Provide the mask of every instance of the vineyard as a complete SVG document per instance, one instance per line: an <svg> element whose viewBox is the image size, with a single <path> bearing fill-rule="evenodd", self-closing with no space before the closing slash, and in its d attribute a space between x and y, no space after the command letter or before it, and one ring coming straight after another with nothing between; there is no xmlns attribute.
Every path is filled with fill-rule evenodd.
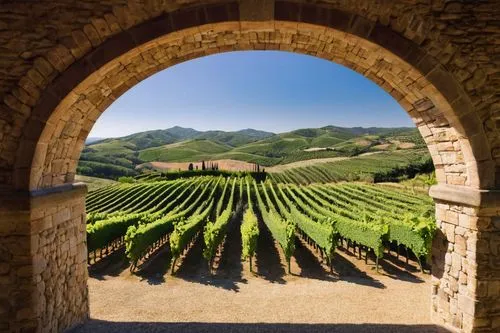
<svg viewBox="0 0 500 333"><path fill-rule="evenodd" d="M250 177L226 177L203 176L179 179L117 184L101 188L88 194L86 201L87 209L87 240L90 265L120 249L124 249L132 271L140 270L160 249L167 248L171 256L171 270L173 274L182 263L183 256L198 239L203 241L203 257L211 271L217 263L216 259L228 243L236 241L229 236L228 227L236 224L241 235L242 260L248 260L252 271L252 261L256 254L257 244L262 232L270 233L286 261L290 273L290 260L294 255L296 241L300 240L312 248L323 263L331 268L336 250L352 248L358 255L359 259L373 260L377 267L386 250L404 250L407 258L413 256L422 268L428 260L435 224L431 198L370 184L352 183L303 185L276 183L270 180L260 182Z"/></svg>
<svg viewBox="0 0 500 333"><path fill-rule="evenodd" d="M431 159L421 136L416 128L345 128L333 126L318 128L305 128L278 134L250 129L233 132L226 132L217 130L201 132L190 128L182 128L177 126L169 129L142 132L119 138L111 138L89 142L82 151L78 167L78 174L116 180L122 176L138 176L151 170L165 172L185 170L190 163L197 164L201 168L201 161L229 161L237 167L222 164L220 170L233 171L249 170L244 164L258 164L267 169L274 166L284 166L288 168L287 164L303 161L312 161L318 159L359 157L363 159L365 154L382 153L381 159L389 158L393 160L392 167L399 167L400 176L406 173L401 167L414 161L411 157L417 155ZM309 172L309 177L315 177L317 183L323 178L334 178L348 181L376 173L376 169L367 170L360 168L350 171L344 164L343 171L326 176L318 176L315 168ZM300 170L292 175L286 175L287 181L294 178L301 183L310 183L301 174ZM371 162L383 164L374 156ZM420 173L427 172L421 169Z"/></svg>
<svg viewBox="0 0 500 333"><path fill-rule="evenodd" d="M297 184L324 183L344 181L356 181L377 182L398 181L398 178L404 176L411 178L420 173L432 172L433 168L433 164L426 150L422 149L421 150L386 152L372 153L351 158L332 162L321 163L300 167L296 167L277 172L270 172L269 175L272 180L276 182Z"/></svg>

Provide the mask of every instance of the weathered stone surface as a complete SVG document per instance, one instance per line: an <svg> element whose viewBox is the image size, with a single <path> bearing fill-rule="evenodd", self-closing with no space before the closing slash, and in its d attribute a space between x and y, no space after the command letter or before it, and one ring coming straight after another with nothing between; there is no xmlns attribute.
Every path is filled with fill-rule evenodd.
<svg viewBox="0 0 500 333"><path fill-rule="evenodd" d="M1 299L3 295L13 301L1 304L0 313L0 327L6 327L5 331L10 332L29 331L34 328L46 332L58 332L83 321L88 318L87 277L86 259L85 214L84 203L86 191L85 186L77 185L49 191L39 191L30 195L4 193L0 194L0 221L4 221L4 216L13 216L18 224L24 225L26 236L22 237L9 233L0 233L0 243L4 252L0 256L0 278L7 277L2 285ZM13 198L28 209L28 215L14 206L5 204ZM55 220L57 224L51 223Z"/></svg>
<svg viewBox="0 0 500 333"><path fill-rule="evenodd" d="M500 190L480 190L459 186L440 184L431 187L429 195L438 201L442 199L447 201L451 201L460 204L479 207L479 206L490 207L496 207L500 206Z"/></svg>
<svg viewBox="0 0 500 333"><path fill-rule="evenodd" d="M433 271L435 286L432 291L433 297L433 317L436 322L446 323L465 332L495 332L492 321L497 315L498 309L491 300L500 297L500 288L496 263L500 258L500 251L498 247L500 236L497 229L492 229L492 219L496 220L497 208L492 209L458 205L453 195L449 196L450 200L445 199L445 193L450 194L454 191L443 191L440 195L436 207L436 214L439 230L433 246ZM459 226L455 225L458 217Z"/></svg>
<svg viewBox="0 0 500 333"><path fill-rule="evenodd" d="M495 188L500 186L500 81L498 76L500 6L497 1L379 1L191 0L153 1L146 0L74 1L12 1L2 4L0 15L0 190L6 189L0 196L0 244L9 250L0 253L0 283L8 286L7 290L37 290L32 294L16 293L33 302L32 306L0 308L0 329L57 332L87 317L85 252L83 220L84 208L82 192L72 185L79 155L89 131L102 112L118 97L140 81L159 71L189 59L222 52L241 50L281 50L312 55L342 64L366 76L392 95L413 119L428 146L440 185L430 192L435 198L439 232L433 245L433 319L467 332L494 332L500 325L500 296L497 282L500 278L499 212L500 200ZM53 293L59 285L67 286L62 293ZM42 190L67 187L60 193ZM35 282L25 285L25 277L32 277Z"/></svg>

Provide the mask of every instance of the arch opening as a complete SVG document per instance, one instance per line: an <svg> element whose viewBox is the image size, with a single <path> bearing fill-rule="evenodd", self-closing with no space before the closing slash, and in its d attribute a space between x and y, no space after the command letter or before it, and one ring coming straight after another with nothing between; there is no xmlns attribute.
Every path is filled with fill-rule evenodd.
<svg viewBox="0 0 500 333"><path fill-rule="evenodd" d="M232 277L227 279L227 283L220 282L212 282L214 281L209 279L205 280L202 276L200 279L199 275L204 276L202 275L207 273L203 270L203 273L198 272L193 274L193 272L200 267L205 267L205 263L201 264L200 263L203 259L200 253L197 249L199 249L199 244L192 247L195 249L190 249L185 260L189 262L188 264L181 264L179 269L180 273L176 274L176 278L186 279L192 282L197 282L203 284L215 285L224 289L226 289L238 291L240 282L239 277L235 279ZM327 281L332 278L332 275L329 275L316 272L313 270L323 270L320 263L317 259L311 258L312 251L302 246L303 243L298 243L299 251L297 251L298 255L294 255L299 259L294 259L292 266L292 270L293 274L297 274L299 270L298 266L302 270L300 275L320 280L323 279ZM261 273L261 279L265 280L269 280L275 282L280 282L285 284L285 280L283 280L283 275L285 271L279 264L280 260L280 256L278 252L273 246L269 246L270 243L269 240L261 247L267 247L272 254L278 260L275 260L274 265L270 263L271 259L269 258L263 258L262 256L257 260L263 272L268 272L266 273ZM156 283L161 284L165 283L164 286L168 288L169 281L164 281L162 275L166 270L162 269L161 265L155 263L162 262L168 262L166 258L160 259L152 257L146 267L150 267L149 265L156 266L156 270L161 272L158 275L162 277L153 277L151 271L155 271L155 268L151 269L146 268L144 269L148 272L144 274L140 273L143 279L150 281L150 283ZM367 278L365 283L371 287L378 289L386 288L387 287L376 279ZM355 264L352 266L345 264L351 266L343 269L346 271L343 273L346 277L357 274L363 274L355 268ZM404 275L404 277L398 277L394 279L400 278L404 279L405 277L415 283L423 281L411 273L408 273L408 275ZM426 313L428 307L426 306L420 307L419 305L415 305L415 309L416 311L420 310L419 313ZM234 230L233 233L227 238L232 238L228 241L235 243L235 235ZM208 296L201 296L199 302L195 302L201 304L203 299L211 299L211 297L207 295ZM94 295L98 296L100 291L104 292L104 288L102 289L93 290ZM252 316L256 313L251 312L246 314L249 316L247 320L254 320ZM369 255L369 265L373 264L374 258ZM217 116L211 116L210 120L209 118L204 120L208 123L212 123L212 118ZM169 302L171 308L174 313L176 306ZM182 72L183 65L179 65L177 72ZM224 59L231 59L229 54L224 54ZM97 284L92 281L91 288L96 288ZM223 253L220 258L227 258L228 255ZM339 264L335 269L341 269L342 264ZM338 262L343 262L344 258L340 257ZM162 252L162 256L167 257L166 252ZM368 268L364 267L368 271L370 270L370 266L367 265ZM399 269L396 269L397 272L395 276L400 273ZM261 228L266 229L265 225L261 225ZM216 127L212 127L208 129L219 129ZM241 253L238 253L237 258L239 259ZM247 272L248 268L247 265L244 270ZM160 82L159 80L155 80L156 84ZM412 268L410 268L413 272L413 266L407 266ZM197 254L195 255L192 254L193 250ZM310 266L305 262L310 261ZM252 281L249 281L244 284L252 283ZM120 309L123 309L123 304L121 304ZM193 260L197 256L199 260ZM235 261L234 256L232 259L234 264ZM101 283L100 288L105 287ZM114 306L114 304L108 302L108 304ZM328 63L328 65L333 67L331 63ZM322 125L328 125L331 123L326 123ZM175 122L170 124L172 125L177 124ZM251 56L253 52L248 52ZM416 261L411 263L416 265ZM222 317L217 319L222 321ZM310 328L314 330L314 325ZM92 260L101 260L93 258ZM169 265L168 267L169 271L171 268ZM269 235L266 237L271 238L271 236ZM264 262L262 265L259 261ZM214 280L218 278L219 277L214 277ZM121 98L125 98L124 94ZM345 246L346 242L343 242L344 246ZM154 295L150 295L152 299ZM297 300L297 304L301 301ZM355 75L354 72L350 74ZM202 294L203 292L201 289L200 291ZM201 162L197 165L200 166ZM215 54L214 57L218 57ZM264 60L268 60L265 57ZM187 67L190 64L186 64ZM353 124L354 126L359 124ZM259 127L253 127L259 129ZM226 303L222 302L218 304ZM196 313L196 310L192 311ZM273 327L271 323L270 327ZM406 328L400 328L403 330ZM87 208L90 209L89 205ZM358 92L362 91L360 89ZM120 314L123 315L123 312ZM130 97L128 100L130 101ZM395 296L393 292L393 296ZM298 127L294 128L297 129ZM412 289L415 290L416 288Z"/></svg>
<svg viewBox="0 0 500 333"><path fill-rule="evenodd" d="M376 83L395 98L415 122L425 140L433 158L439 183L479 187L478 165L463 127L456 123L457 117L448 101L426 76L397 56L375 44L352 34L305 23L294 24L276 21L266 30L240 30L240 22L208 25L187 29L157 38L127 52L104 65L88 76L64 97L46 121L37 143L31 165L21 168L28 160L18 161L17 172L30 172L29 184L15 184L19 188L26 186L32 189L56 186L72 182L80 153L87 135L100 114L116 99L131 87L154 73L186 60L215 53L236 50L269 49L308 54L341 64L363 75ZM33 142L29 142L30 147L21 147L20 151L32 148ZM19 174L15 179L27 179Z"/></svg>

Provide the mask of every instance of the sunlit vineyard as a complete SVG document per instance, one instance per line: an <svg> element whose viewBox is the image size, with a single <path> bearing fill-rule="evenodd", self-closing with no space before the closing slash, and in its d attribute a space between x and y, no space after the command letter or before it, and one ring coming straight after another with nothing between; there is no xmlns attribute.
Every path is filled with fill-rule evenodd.
<svg viewBox="0 0 500 333"><path fill-rule="evenodd" d="M412 178L419 173L429 172L433 170L433 166L432 161L426 149L391 152L379 152L337 161L315 164L287 169L277 172L273 172L269 173L269 177L275 182L296 184L324 183L344 181L366 181L370 182L397 181L399 177L406 176Z"/></svg>
<svg viewBox="0 0 500 333"><path fill-rule="evenodd" d="M174 180L152 181L139 181L128 184L115 184L89 193L86 200L87 210L87 238L90 265L118 250L124 248L132 270L139 270L161 248L167 248L171 256L171 268L174 273L183 257L197 239L203 239L203 256L211 270L215 264L215 259L227 243L236 241L229 236L228 229L229 224L237 224L241 235L242 259L249 261L252 270L252 259L255 255L257 241L264 228L271 234L287 263L290 272L290 260L294 255L296 238L314 248L318 256L331 267L335 252L342 248L356 249L360 259L371 260L377 263L386 249L395 248L405 250L406 256L415 256L421 267L428 258L435 226L432 201L428 196L417 195L372 184L353 183L302 185L277 183L270 180L259 182L250 177L227 177L201 176Z"/></svg>

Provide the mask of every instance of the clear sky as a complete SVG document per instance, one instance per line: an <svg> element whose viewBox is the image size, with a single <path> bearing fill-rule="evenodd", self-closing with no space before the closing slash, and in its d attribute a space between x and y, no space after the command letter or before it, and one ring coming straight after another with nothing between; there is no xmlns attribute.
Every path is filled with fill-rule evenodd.
<svg viewBox="0 0 500 333"><path fill-rule="evenodd" d="M124 94L107 109L99 119L90 133L90 137L116 137L147 130L168 128L174 126L190 127L199 130L236 130L250 128L275 132L283 132L295 129L331 125L351 127L356 126L377 126L382 127L413 126L411 119L393 98L374 83L344 66L310 56L274 51L252 51L217 54L185 62L167 69L143 81Z"/></svg>

